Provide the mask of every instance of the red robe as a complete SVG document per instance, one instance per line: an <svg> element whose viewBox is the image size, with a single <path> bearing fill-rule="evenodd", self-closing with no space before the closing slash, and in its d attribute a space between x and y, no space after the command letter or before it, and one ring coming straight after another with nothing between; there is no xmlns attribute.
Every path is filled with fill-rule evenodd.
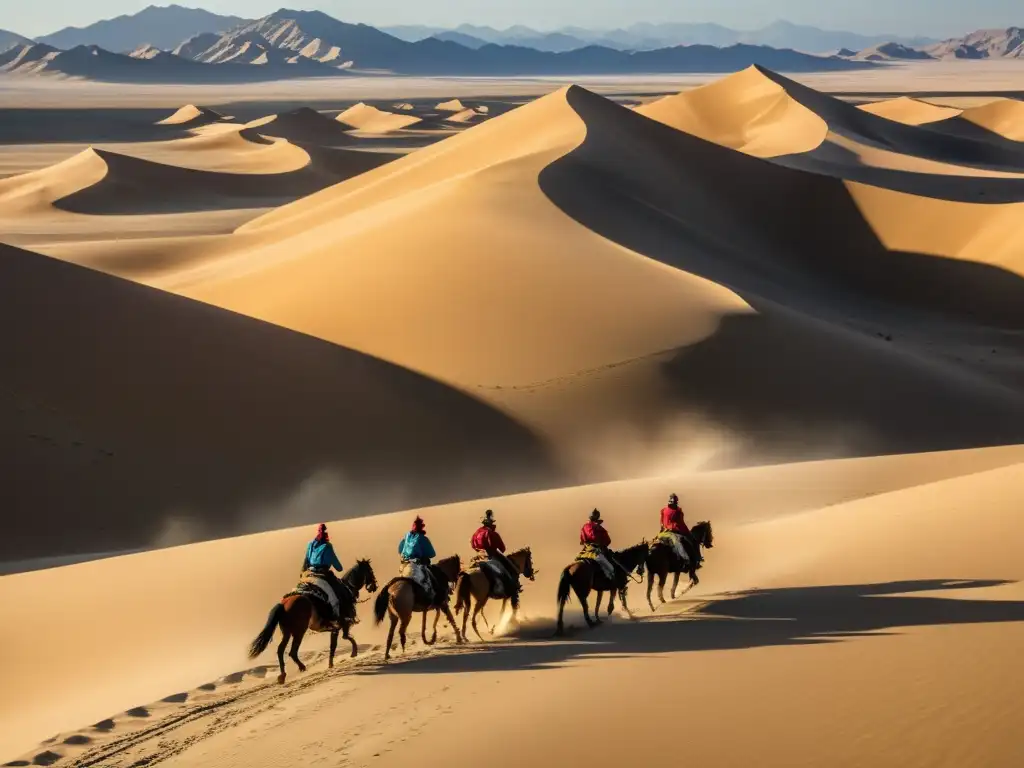
<svg viewBox="0 0 1024 768"><path fill-rule="evenodd" d="M685 523L683 513L681 509L668 506L661 510L661 525L664 530L682 534L689 535L690 531Z"/></svg>
<svg viewBox="0 0 1024 768"><path fill-rule="evenodd" d="M476 551L496 551L504 553L505 549L505 544L496 530L487 526L481 526L473 535L471 539L471 547Z"/></svg>
<svg viewBox="0 0 1024 768"><path fill-rule="evenodd" d="M591 544L603 548L610 547L611 541L610 536L601 524L593 521L587 523L581 528L580 539L581 545Z"/></svg>

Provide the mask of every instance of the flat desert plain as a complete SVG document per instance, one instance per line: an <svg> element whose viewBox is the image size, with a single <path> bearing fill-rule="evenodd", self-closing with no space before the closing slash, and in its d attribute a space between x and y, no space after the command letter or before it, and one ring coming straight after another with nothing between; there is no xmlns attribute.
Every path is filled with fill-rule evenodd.
<svg viewBox="0 0 1024 768"><path fill-rule="evenodd" d="M1023 765L1020 649L1024 636L1024 67L963 62L794 79L758 67L718 78L602 79L573 86L549 81L350 79L333 91L322 82L228 88L124 87L9 77L0 81L0 311L4 488L0 565L0 760L23 766L282 766L620 765L994 767ZM518 622L487 606L488 629L460 644L443 619L436 644L425 644L415 615L406 647L384 664L387 623L377 626L366 593L353 631L359 654L327 667L327 635L309 635L280 685L274 647L252 661L246 651L277 601L295 586L305 545L323 520L346 568L368 558L382 587L398 572L396 544L419 514L440 557L470 558L469 537L489 507L510 550L530 546L537 573L525 586ZM689 525L710 520L715 534L698 585L647 603L649 574L592 630L572 596L564 636L554 636L559 577L579 552L579 526L598 507L618 550L653 538L668 493L678 492Z"/></svg>

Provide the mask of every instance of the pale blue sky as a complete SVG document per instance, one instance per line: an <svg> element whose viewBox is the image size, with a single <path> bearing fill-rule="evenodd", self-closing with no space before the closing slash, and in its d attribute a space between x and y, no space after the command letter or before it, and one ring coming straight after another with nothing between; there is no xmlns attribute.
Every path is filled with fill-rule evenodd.
<svg viewBox="0 0 1024 768"><path fill-rule="evenodd" d="M370 0L294 0L177 0L179 5L204 8L216 12L256 18L283 7L323 10L342 20L380 25L421 24L452 26L465 22L503 27L518 23L545 29L568 25L595 27L623 26L639 21L711 21L741 29L757 28L779 18L822 27L867 33L918 34L938 37L959 35L978 28L1024 25L1024 4L1019 0ZM168 0L63 0L0 0L0 27L29 36L45 34L68 25L83 26L101 18L136 12L151 4L166 5Z"/></svg>

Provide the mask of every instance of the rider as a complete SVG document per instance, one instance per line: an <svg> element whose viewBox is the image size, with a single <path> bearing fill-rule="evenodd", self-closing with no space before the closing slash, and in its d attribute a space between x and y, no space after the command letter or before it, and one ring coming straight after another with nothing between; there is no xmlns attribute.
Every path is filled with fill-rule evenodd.
<svg viewBox="0 0 1024 768"><path fill-rule="evenodd" d="M500 535L496 530L493 510L487 509L480 526L471 538L471 547L478 552L484 552L492 560L499 565L498 569L503 577L505 590L514 608L518 608L518 596L521 590L521 586L518 581L516 569L504 554L505 545Z"/></svg>
<svg viewBox="0 0 1024 768"><path fill-rule="evenodd" d="M410 530L399 543L398 549L403 565L410 566L410 577L423 588L432 603L437 593L437 588L430 564L431 559L437 556L433 546L425 532L425 523L421 517L417 516L414 521Z"/></svg>
<svg viewBox="0 0 1024 768"><path fill-rule="evenodd" d="M672 534L671 539L675 552L682 559L687 559L692 565L692 576L696 582L696 571L700 566L702 558L699 546L695 540L685 522L683 512L679 506L677 494L673 493L669 497L668 504L661 512L661 530Z"/></svg>
<svg viewBox="0 0 1024 768"><path fill-rule="evenodd" d="M595 508L591 513L588 521L582 528L580 534L580 544L587 548L593 548L598 563L605 575L610 581L614 581L615 570L622 570L620 565L617 569L617 564L609 554L609 548L611 544L610 536L604 527L599 510Z"/></svg>
<svg viewBox="0 0 1024 768"><path fill-rule="evenodd" d="M302 567L302 572L311 572L324 579L331 586L339 600L342 593L340 581L332 570L342 571L343 567L330 541L326 523L319 523L315 538L308 543Z"/></svg>

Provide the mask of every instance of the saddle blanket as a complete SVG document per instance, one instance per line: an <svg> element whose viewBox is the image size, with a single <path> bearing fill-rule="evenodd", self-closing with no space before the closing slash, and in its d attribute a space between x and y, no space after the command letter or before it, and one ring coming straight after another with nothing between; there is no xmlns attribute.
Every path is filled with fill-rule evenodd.
<svg viewBox="0 0 1024 768"><path fill-rule="evenodd" d="M433 584L427 567L419 563L411 562L404 562L401 571L401 576L410 579L423 590L428 602L433 602L435 598Z"/></svg>
<svg viewBox="0 0 1024 768"><path fill-rule="evenodd" d="M323 577L307 572L301 577L299 582L292 594L298 594L315 597L328 604L333 612L332 618L337 619L341 616L340 604L337 595L331 585Z"/></svg>
<svg viewBox="0 0 1024 768"><path fill-rule="evenodd" d="M577 561L592 561L600 568L605 577L610 580L614 580L614 567L612 564L600 549L592 545L586 545L577 556Z"/></svg>
<svg viewBox="0 0 1024 768"><path fill-rule="evenodd" d="M689 564L689 557L685 549L682 545L679 535L669 531L661 531L655 536L651 546L659 544L666 546L680 559L685 563Z"/></svg>
<svg viewBox="0 0 1024 768"><path fill-rule="evenodd" d="M506 593L504 582L505 573L503 568L497 563L485 557L474 564L486 575L489 580L491 589L491 597L503 599L509 597Z"/></svg>

